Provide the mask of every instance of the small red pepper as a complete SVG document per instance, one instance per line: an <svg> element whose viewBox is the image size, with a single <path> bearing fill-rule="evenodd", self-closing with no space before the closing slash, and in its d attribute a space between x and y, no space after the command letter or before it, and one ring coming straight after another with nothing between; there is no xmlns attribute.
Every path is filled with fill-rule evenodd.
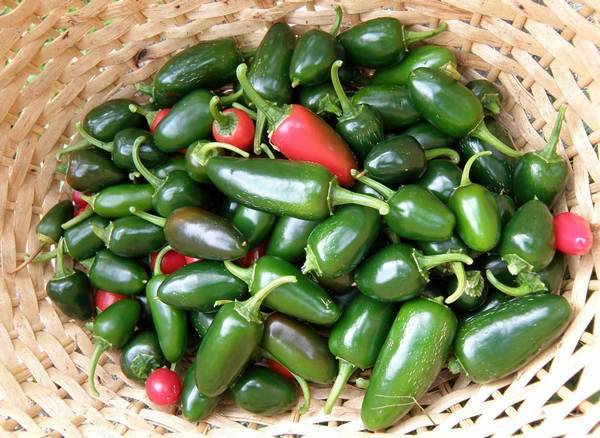
<svg viewBox="0 0 600 438"><path fill-rule="evenodd" d="M266 364L268 368L282 376L291 380L295 380L295 379L292 373L284 366L280 363L274 360L270 359L266 359Z"/></svg>
<svg viewBox="0 0 600 438"><path fill-rule="evenodd" d="M127 296L115 293L114 293L99 289L95 295L95 304L96 308L100 311L104 311L113 304L124 299L128 298Z"/></svg>
<svg viewBox="0 0 600 438"><path fill-rule="evenodd" d="M163 274L167 275L172 273L179 269L187 264L187 257L182 254L177 252L173 250L170 250L164 255L162 259L160 268ZM158 252L152 252L150 256L150 264L152 269L154 270L155 263Z"/></svg>
<svg viewBox="0 0 600 438"><path fill-rule="evenodd" d="M246 151L250 151L252 147L254 138L255 130L254 122L246 112L236 108L228 108L221 112L218 107L220 100L219 96L214 96L210 102L210 112L214 119L212 126L212 130L213 136L216 141L230 144Z"/></svg>
<svg viewBox="0 0 600 438"><path fill-rule="evenodd" d="M554 225L555 245L558 250L569 255L584 255L590 252L593 244L593 234L590 226L586 219L576 214L569 212L564 212L554 216Z"/></svg>
<svg viewBox="0 0 600 438"><path fill-rule="evenodd" d="M319 164L326 168L337 177L341 186L350 187L355 183L349 171L357 168L358 164L349 146L335 130L325 121L305 107L296 104L277 106L270 103L260 96L252 86L246 76L247 68L246 64L240 64L237 68L236 72L238 80L247 96L265 116L269 124L269 135L271 144L288 159L293 160L305 161Z"/></svg>
<svg viewBox="0 0 600 438"><path fill-rule="evenodd" d="M163 108L158 111L154 117L150 126L150 131L153 135L155 131L155 130L160 122L166 117L169 112L170 112L171 108Z"/></svg>
<svg viewBox="0 0 600 438"><path fill-rule="evenodd" d="M240 266L244 267L248 267L252 265L259 259L266 254L267 241L263 241L255 247L248 251L248 253L242 258L237 260L236 263Z"/></svg>
<svg viewBox="0 0 600 438"><path fill-rule="evenodd" d="M81 210L87 207L88 203L81 197L82 193L76 190L72 190L72 201L77 210Z"/></svg>
<svg viewBox="0 0 600 438"><path fill-rule="evenodd" d="M181 381L177 373L167 368L158 368L152 372L146 381L146 392L150 400L158 405L172 405L178 402L182 391Z"/></svg>

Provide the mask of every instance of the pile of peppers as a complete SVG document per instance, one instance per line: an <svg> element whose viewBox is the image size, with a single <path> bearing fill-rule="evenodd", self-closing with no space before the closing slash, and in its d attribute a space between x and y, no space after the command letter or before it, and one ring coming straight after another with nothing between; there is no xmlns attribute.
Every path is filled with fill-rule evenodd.
<svg viewBox="0 0 600 438"><path fill-rule="evenodd" d="M175 55L158 72L151 83L136 86L150 100L144 105L128 99L108 100L90 111L77 126L81 140L57 153L58 169L73 190L73 198L54 205L37 224L39 248L17 268L54 259L55 276L46 285L48 296L66 317L87 322L95 347L90 361L89 388L95 396L98 377L108 391L115 382L95 373L106 349L121 350L121 378L145 384L150 401L160 405L180 404L182 416L193 422L206 418L227 396L242 409L261 415L275 415L298 407L305 414L312 404L309 383L332 386L326 403L312 406L328 414L340 404L347 382L358 380L365 391L361 416L366 430L382 430L398 422L421 399L445 365L477 383L492 382L517 371L564 332L572 313L569 303L559 294L566 267L564 254L582 256L590 251L593 236L586 220L568 211L553 217L551 209L566 188L570 167L557 150L565 108L560 108L545 149L524 153L514 148L510 135L495 119L502 109L502 90L483 78L462 85L454 52L422 41L445 30L444 22L431 31L411 32L395 18L375 18L339 33L343 13L338 6L331 31L312 30L298 37L286 23L273 24L254 53L244 57L232 38L202 42Z"/></svg>

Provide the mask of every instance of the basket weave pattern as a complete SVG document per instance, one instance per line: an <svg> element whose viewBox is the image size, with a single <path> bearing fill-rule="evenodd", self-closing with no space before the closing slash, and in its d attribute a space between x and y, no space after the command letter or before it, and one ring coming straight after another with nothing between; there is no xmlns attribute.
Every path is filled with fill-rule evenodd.
<svg viewBox="0 0 600 438"><path fill-rule="evenodd" d="M225 0L210 3L200 0L179 0L163 4L156 0L86 1L40 0L4 1L0 3L0 119L0 243L2 275L0 281L0 420L3 430L39 434L116 436L133 431L143 435L187 432L228 436L258 436L329 433L351 434L361 430L360 411L362 391L348 385L341 398L343 404L326 417L321 408L329 388L314 388L311 412L300 418L297 411L278 417L260 418L227 404L205 422L193 424L148 402L144 388L126 379L120 371L116 352L106 355L98 369L100 399L90 396L85 380L92 343L86 331L60 314L45 297L44 284L52 275L51 266L33 265L16 275L7 274L36 246L35 225L40 215L67 193L56 171L55 150L72 142L75 124L90 109L109 98L134 96L133 83L149 80L170 55L198 41L233 36L241 47L255 47L272 21L286 20L300 33L312 26L329 27L334 17L330 2ZM389 432L469 436L525 434L581 436L593 432L600 420L600 406L586 400L600 389L597 366L600 361L600 243L600 168L597 146L600 141L600 5L597 0L564 1L499 0L352 0L342 1L345 26L380 16L394 16L417 30L437 25L440 20L447 21L450 30L429 41L455 49L464 78L486 77L502 86L506 97L502 121L525 151L543 147L561 104L569 105L559 151L569 157L572 174L565 196L558 202L557 211L571 210L584 216L594 226L596 242L591 255L569 259L563 292L575 309L576 317L563 337L517 374L489 385L475 385L444 370L430 392L420 401L426 412L417 408Z"/></svg>

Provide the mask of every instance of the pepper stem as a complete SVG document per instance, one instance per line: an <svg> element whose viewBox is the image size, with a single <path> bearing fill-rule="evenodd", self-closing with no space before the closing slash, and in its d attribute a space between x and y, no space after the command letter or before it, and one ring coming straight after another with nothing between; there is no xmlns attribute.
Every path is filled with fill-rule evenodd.
<svg viewBox="0 0 600 438"><path fill-rule="evenodd" d="M255 127L255 131L253 141L253 145L255 155L260 155L262 150L261 147L264 129L265 129L266 119L265 113L257 109L257 115Z"/></svg>
<svg viewBox="0 0 600 438"><path fill-rule="evenodd" d="M491 133L488 129L486 125L484 120L482 119L469 135L477 138L487 143L494 148L505 155L514 158L519 158L524 154L521 152L513 149L500 140Z"/></svg>
<svg viewBox="0 0 600 438"><path fill-rule="evenodd" d="M167 245L161 249L158 253L155 260L154 266L152 267L154 276L162 275L163 273L161 269L161 264L164 257L168 252L172 250L172 246Z"/></svg>
<svg viewBox="0 0 600 438"><path fill-rule="evenodd" d="M514 297L520 297L538 291L542 291L547 290L546 286L545 286L538 277L537 282L533 282L534 285L528 282L521 283L515 287L509 286L499 281L494 275L492 271L488 270L486 272L486 276L488 280L494 287L502 292L507 295ZM536 288L534 284L538 284L541 286ZM520 279L520 275L516 278Z"/></svg>
<svg viewBox="0 0 600 438"><path fill-rule="evenodd" d="M134 207L128 207L131 214L141 218L151 223L160 227L165 227L166 219L143 211L139 211Z"/></svg>
<svg viewBox="0 0 600 438"><path fill-rule="evenodd" d="M82 222L86 220L94 214L93 209L88 205L80 214L74 217L68 221L62 224L61 227L64 231L72 228Z"/></svg>
<svg viewBox="0 0 600 438"><path fill-rule="evenodd" d="M92 393L95 397L99 396L95 383L95 373L98 362L101 356L110 346L106 341L97 338L95 340L96 342L92 356L90 358L90 366L88 374L88 384Z"/></svg>
<svg viewBox="0 0 600 438"><path fill-rule="evenodd" d="M343 13L342 8L338 5L334 8L335 12L335 19L331 29L330 32L331 35L336 36L340 28L342 20Z"/></svg>
<svg viewBox="0 0 600 438"><path fill-rule="evenodd" d="M299 408L299 415L303 415L307 413L310 407L311 401L311 395L310 388L308 384L305 379L293 373L292 374L299 385L301 389L303 396L303 404Z"/></svg>
<svg viewBox="0 0 600 438"><path fill-rule="evenodd" d="M135 87L136 91L146 95L153 96L154 92L154 87L151 85L140 83L136 83L134 87Z"/></svg>
<svg viewBox="0 0 600 438"><path fill-rule="evenodd" d="M454 262L460 262L469 265L471 265L473 262L472 258L465 254L457 253L449 253L445 254L431 255L427 256L415 254L414 257L418 265L420 270L429 270L435 267L445 263Z"/></svg>
<svg viewBox="0 0 600 438"><path fill-rule="evenodd" d="M158 112L159 111L151 111L147 109L140 106L134 104L130 104L128 108L133 113L138 113L145 117L149 126L152 126L154 120Z"/></svg>
<svg viewBox="0 0 600 438"><path fill-rule="evenodd" d="M224 265L227 270L233 275L241 280L249 286L251 285L252 281L253 273L254 269L253 267L249 268L244 268L233 263L233 262L226 260L228 261L224 261Z"/></svg>
<svg viewBox="0 0 600 438"><path fill-rule="evenodd" d="M448 367L449 371L453 374L460 374L463 370L463 368L459 361L456 357L454 357L448 361Z"/></svg>
<svg viewBox="0 0 600 438"><path fill-rule="evenodd" d="M556 148L558 141L560 138L560 134L566 111L566 106L561 106L558 113L555 123L547 144L541 152L540 155L548 161L560 156L556 152Z"/></svg>
<svg viewBox="0 0 600 438"><path fill-rule="evenodd" d="M92 257L87 259L81 260L80 259L79 264L89 271L91 268L95 260L95 257Z"/></svg>
<svg viewBox="0 0 600 438"><path fill-rule="evenodd" d="M14 274L20 271L29 264L35 260L42 251L47 245L48 244L44 243L39 245L39 246L33 253L26 257L24 261L13 270L6 273L10 274Z"/></svg>
<svg viewBox="0 0 600 438"><path fill-rule="evenodd" d="M253 87L247 77L247 65L242 63L236 68L236 76L243 90L251 101L255 104L257 110L263 113L270 124L274 126L278 124L280 120L284 118L286 115L284 110L275 106L262 97Z"/></svg>
<svg viewBox="0 0 600 438"><path fill-rule="evenodd" d="M202 145L197 153L200 156L196 157L201 164L205 167L211 156L210 152L214 150L221 149L227 150L235 153L245 158L249 157L248 153L237 147L227 143L217 142L210 142ZM197 151L192 151L195 153Z"/></svg>
<svg viewBox="0 0 600 438"><path fill-rule="evenodd" d="M95 225L92 225L92 231L98 238L104 242L105 246L109 247L108 246L109 242L109 231L105 228L99 227Z"/></svg>
<svg viewBox="0 0 600 438"><path fill-rule="evenodd" d="M54 249L43 254L37 255L33 255L30 257L32 262L35 263L43 263L51 260L55 258L57 253L57 249Z"/></svg>
<svg viewBox="0 0 600 438"><path fill-rule="evenodd" d="M404 44L406 48L411 44L437 35L447 29L447 23L441 22L435 29L428 31L415 32L409 31L405 31L403 37L404 35Z"/></svg>
<svg viewBox="0 0 600 438"><path fill-rule="evenodd" d="M274 280L269 283L250 298L242 302L236 302L235 305L236 311L244 318L249 321L261 322L259 309L262 303L269 295L272 291L285 284L298 282L295 276L284 276Z"/></svg>
<svg viewBox="0 0 600 438"><path fill-rule="evenodd" d="M65 268L64 259L64 239L62 238L58 241L57 247L56 258L55 273L54 278L62 278L67 276L71 271Z"/></svg>
<svg viewBox="0 0 600 438"><path fill-rule="evenodd" d="M456 67L457 67L455 63L451 61L449 61L439 69L457 81L461 79L461 75L459 71L458 71Z"/></svg>
<svg viewBox="0 0 600 438"><path fill-rule="evenodd" d="M210 99L209 105L209 109L210 113L220 129L230 129L235 122L235 116L228 116L224 114L219 110L219 106L220 100L219 96L215 96Z"/></svg>
<svg viewBox="0 0 600 438"><path fill-rule="evenodd" d="M368 388L370 380L369 379L361 378L360 377L356 379L355 384L355 385L357 388L366 390Z"/></svg>
<svg viewBox="0 0 600 438"><path fill-rule="evenodd" d="M140 158L140 147L142 143L146 140L145 136L138 136L134 142L132 150L132 159L135 167L140 174L157 190L164 182L164 180L160 179L149 170L142 162Z"/></svg>
<svg viewBox="0 0 600 438"><path fill-rule="evenodd" d="M344 115L352 113L354 110L353 106L350 101L345 92L339 78L339 69L343 64L343 60L336 60L331 67L331 80L336 94L341 105L342 111Z"/></svg>
<svg viewBox="0 0 600 438"><path fill-rule="evenodd" d="M491 94L487 93L482 96L481 102L483 107L493 114L498 115L501 110L501 105L500 96L495 93Z"/></svg>
<svg viewBox="0 0 600 438"><path fill-rule="evenodd" d="M344 387L354 372L357 368L356 366L345 360L339 357L339 369L338 374L334 383L331 389L324 407L324 414L330 414L334 405L337 401Z"/></svg>
<svg viewBox="0 0 600 438"><path fill-rule="evenodd" d="M378 192L383 195L386 200L388 200L394 195L394 191L383 184L373 179L366 176L366 171L360 172L352 168L351 173L352 177Z"/></svg>
<svg viewBox="0 0 600 438"><path fill-rule="evenodd" d="M387 215L390 210L389 206L386 202L374 197L368 195L356 193L341 187L337 184L332 184L330 191L330 195L329 200L331 208L338 205L351 204L361 205L367 207L377 209L381 215Z"/></svg>
<svg viewBox="0 0 600 438"><path fill-rule="evenodd" d="M476 160L481 157L493 155L491 151L483 151L475 154L468 159L463 169L460 183L460 187L463 187L467 185L471 184L470 176L470 172L473 165Z"/></svg>
<svg viewBox="0 0 600 438"><path fill-rule="evenodd" d="M305 249L306 254L306 258L301 270L302 273L305 274L309 272L314 272L318 276L322 276L322 271L319 266L317 260L311 247L307 245Z"/></svg>
<svg viewBox="0 0 600 438"><path fill-rule="evenodd" d="M95 146L108 152L112 153L113 149L113 142L104 142L99 140L92 136L84 130L79 122L76 125L76 129L84 140ZM60 151L61 153L65 151L70 148L67 148Z"/></svg>
<svg viewBox="0 0 600 438"><path fill-rule="evenodd" d="M463 263L459 262L451 262L451 267L457 280L457 285L455 289L452 294L445 299L445 304L450 304L458 300L463 294L466 288L466 275Z"/></svg>
<svg viewBox="0 0 600 438"><path fill-rule="evenodd" d="M257 116L257 115L256 111L254 111L246 106L241 104L237 102L233 102L235 103L232 103L232 107L240 110L245 112L251 119L256 120Z"/></svg>
<svg viewBox="0 0 600 438"><path fill-rule="evenodd" d="M437 148L433 149L429 149L424 151L426 160L430 161L430 160L441 157L446 157L451 163L458 164L460 161L460 156L457 151L450 148Z"/></svg>
<svg viewBox="0 0 600 438"><path fill-rule="evenodd" d="M265 153L269 159L274 159L276 158L272 151L271 150L265 143L261 143L260 145L261 151Z"/></svg>
<svg viewBox="0 0 600 438"><path fill-rule="evenodd" d="M233 104L235 102L240 98L241 98L244 92L244 91L241 87L239 90L235 92L228 95L226 95L220 96L220 101L224 106L228 106Z"/></svg>
<svg viewBox="0 0 600 438"><path fill-rule="evenodd" d="M62 149L56 153L56 160L61 161L63 156L72 152L85 149L89 147L90 143L86 138L82 138L76 143L72 145L66 147Z"/></svg>

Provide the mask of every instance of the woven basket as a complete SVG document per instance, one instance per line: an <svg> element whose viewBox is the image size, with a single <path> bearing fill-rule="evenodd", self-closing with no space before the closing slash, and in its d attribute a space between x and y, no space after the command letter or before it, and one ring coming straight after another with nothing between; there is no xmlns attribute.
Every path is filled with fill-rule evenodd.
<svg viewBox="0 0 600 438"><path fill-rule="evenodd" d="M140 435L175 433L244 436L356 434L364 429L359 417L362 391L348 385L341 397L342 403L328 417L321 409L329 388L315 388L311 412L300 418L297 411L277 417L260 418L227 404L204 422L195 425L149 402L142 386L130 382L120 371L117 353L107 354L98 370L100 399L92 398L86 384L88 360L93 347L87 331L63 317L45 296L44 285L52 274L51 266L33 265L16 275L7 274L37 245L34 227L40 215L68 193L55 171L54 151L72 140L75 124L88 110L109 98L134 96L133 83L149 80L169 56L198 41L233 35L242 47L255 47L271 23L285 19L300 33L312 26L329 27L334 17L330 2L225 0L221 1L179 0L163 4L158 0L3 0L0 4L0 181L1 280L0 288L0 419L3 430L38 435L95 436ZM572 175L567 191L558 204L557 211L572 210L584 216L595 226L597 242L590 256L569 259L563 292L575 309L576 317L562 338L519 373L489 385L476 385L445 370L421 402L426 412L416 408L389 433L472 436L532 434L539 436L581 436L594 433L600 419L600 407L589 400L600 388L600 281L596 280L600 267L600 165L596 147L600 140L600 3L596 0L546 0L544 5L535 0L370 0L342 1L345 26L380 16L393 16L418 30L446 20L450 30L430 41L455 49L465 78L485 77L500 84L507 97L501 121L511 132L522 150L542 148L561 104L569 105L560 150L569 158Z"/></svg>

